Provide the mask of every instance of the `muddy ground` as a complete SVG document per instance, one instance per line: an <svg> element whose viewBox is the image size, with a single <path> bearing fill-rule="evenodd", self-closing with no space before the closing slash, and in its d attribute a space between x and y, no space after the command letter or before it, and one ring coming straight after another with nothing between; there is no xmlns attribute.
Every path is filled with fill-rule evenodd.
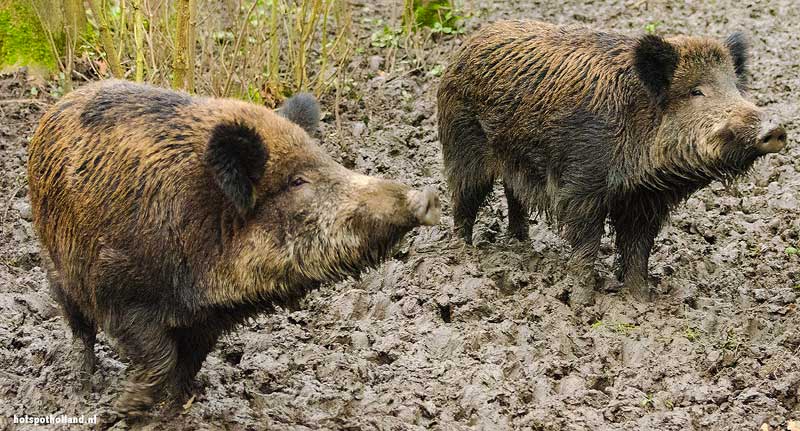
<svg viewBox="0 0 800 431"><path fill-rule="evenodd" d="M693 196L679 208L656 241L650 272L659 278L657 300L645 304L618 292L604 292L592 308L571 306L555 285L563 276L568 247L541 220L532 224L530 243L511 242L505 234L505 206L499 187L478 221L475 247L466 247L450 235L449 209L435 127L435 74L427 73L459 45L460 36L428 43L424 69L416 70L386 49L368 47L350 64L356 89L342 100L340 130L329 112L323 127L325 145L340 159L351 161L357 171L399 179L416 186L434 185L443 193L446 216L439 227L415 231L388 262L358 279L324 287L305 299L302 310L263 316L223 339L200 372L197 398L185 414L165 418L158 412L140 424L149 429L343 429L728 430L785 429L788 420L800 418L800 254L786 254L787 247L800 247L800 163L798 91L800 87L800 3L791 0L694 2L640 1L581 2L568 1L465 3L469 32L483 22L509 17L534 18L639 33L646 24L657 22L659 34L702 34L721 37L741 28L751 34L754 100L780 112L785 119L791 145L780 154L768 156L732 191L717 183ZM26 145L48 100L28 101L31 83L20 75L0 79L0 236L0 429L16 414L91 415L106 410L118 392L126 367L104 339L98 345L99 368L93 380L95 392L85 397L77 387L78 353L48 291L31 225L25 175ZM368 46L375 19L390 20L398 6L365 2L355 15L361 46ZM611 271L613 243L606 237L598 267L608 276ZM338 142L347 143L348 154L338 149ZM333 98L324 101L332 113Z"/></svg>

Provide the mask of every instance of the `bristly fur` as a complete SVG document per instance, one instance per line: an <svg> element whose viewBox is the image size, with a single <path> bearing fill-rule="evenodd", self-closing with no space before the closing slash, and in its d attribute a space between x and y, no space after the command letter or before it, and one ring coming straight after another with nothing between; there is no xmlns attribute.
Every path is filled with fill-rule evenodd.
<svg viewBox="0 0 800 431"><path fill-rule="evenodd" d="M437 96L439 137L442 145L445 174L451 191L455 229L469 243L477 214L497 178L503 181L508 208L509 232L519 239L527 238L529 211L537 211L556 224L572 247L572 261L591 268L608 217L616 233L620 278L633 287L646 286L647 264L653 241L672 209L690 194L716 180L729 181L747 171L759 154L753 145L761 111L739 94L730 93L726 78L734 83L746 66L746 45L740 35L731 37L727 44L708 38L685 37L663 38L651 35L635 37L578 27L564 27L529 21L507 21L487 25L464 43L442 76ZM718 85L707 99L698 88L703 85Z"/></svg>
<svg viewBox="0 0 800 431"><path fill-rule="evenodd" d="M44 115L28 148L28 175L34 225L41 242L51 288L75 337L84 343L84 372L88 381L95 367L94 346L100 328L127 353L132 371L114 409L123 414L145 411L167 390L179 397L186 395L197 372L220 336L248 318L281 306L294 306L308 290L379 264L403 235L419 222L408 200L410 189L398 183L359 175L334 162L299 126L263 107L232 100L191 97L187 94L112 79L87 85L66 95ZM308 130L317 123L319 108L310 96L299 95L289 101L283 112Z"/></svg>

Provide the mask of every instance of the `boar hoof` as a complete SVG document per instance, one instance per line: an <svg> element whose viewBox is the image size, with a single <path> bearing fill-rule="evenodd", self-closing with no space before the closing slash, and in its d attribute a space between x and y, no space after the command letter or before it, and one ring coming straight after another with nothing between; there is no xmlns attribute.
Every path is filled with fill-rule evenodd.
<svg viewBox="0 0 800 431"><path fill-rule="evenodd" d="M529 235L527 226L522 227L509 227L509 231L508 233L511 239L515 239L521 242L525 242L529 240Z"/></svg>
<svg viewBox="0 0 800 431"><path fill-rule="evenodd" d="M138 391L133 391L127 390L114 405L114 411L119 414L126 417L133 418L144 416L153 403L153 399L148 395Z"/></svg>
<svg viewBox="0 0 800 431"><path fill-rule="evenodd" d="M625 289L632 298L637 301L642 302L650 302L654 300L654 290L647 281L640 281L642 282L630 283L626 283Z"/></svg>
<svg viewBox="0 0 800 431"><path fill-rule="evenodd" d="M92 375L81 371L79 378L80 386L80 390L85 394L91 394L93 391L92 380L91 382Z"/></svg>
<svg viewBox="0 0 800 431"><path fill-rule="evenodd" d="M569 293L565 301L569 306L587 307L594 304L595 293L597 286L597 275L592 271L577 271L577 273L568 273L557 285L560 291Z"/></svg>
<svg viewBox="0 0 800 431"><path fill-rule="evenodd" d="M105 408L97 412L97 419L99 428L104 429L110 429L114 427L117 423L125 420L125 416L121 414L112 408Z"/></svg>

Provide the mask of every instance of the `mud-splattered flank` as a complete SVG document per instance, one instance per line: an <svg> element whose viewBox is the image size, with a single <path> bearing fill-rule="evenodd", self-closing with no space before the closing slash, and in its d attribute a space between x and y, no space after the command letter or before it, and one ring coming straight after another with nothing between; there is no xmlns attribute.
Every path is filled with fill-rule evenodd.
<svg viewBox="0 0 800 431"><path fill-rule="evenodd" d="M264 316L226 338L204 364L194 404L179 418L163 419L158 409L144 424L156 429L195 429L205 422L233 429L317 429L752 430L767 422L772 429L800 416L800 252L800 98L800 35L792 24L800 21L800 7L795 1L690 3L613 1L606 4L578 2L495 2L466 0L470 31L482 22L504 18L529 18L637 33L654 22L658 33L708 35L722 38L739 29L749 33L752 45L751 90L757 103L779 111L786 120L789 148L760 162L734 192L714 183L681 206L656 242L650 268L660 295L654 303L640 303L613 291L599 296L597 305L585 309L571 308L565 295L552 286L562 279L568 250L563 241L540 221L533 222L528 244L507 239L504 204L500 184L476 225L475 248L465 247L450 235L449 201L441 176L441 156L435 130L435 92L438 79L432 73L404 73L408 66L397 64L391 75L379 74L381 49L369 48L349 66L355 71L356 94L344 100L341 137L330 114L324 118L321 133L325 145L338 159L352 162L358 171L401 180L413 186L434 185L443 193L446 217L439 228L414 231L394 259L357 280L324 287L305 299L302 310ZM85 396L79 392L79 356L48 292L31 225L25 178L26 145L43 110L38 103L0 102L0 341L0 428L15 414L92 414L107 410L123 380L126 364L101 336L93 394ZM387 18L398 9L391 1L381 1L353 17L362 41L376 30L361 18ZM30 97L24 77L2 76L0 100ZM434 42L425 57L429 68L443 63L460 42L449 39ZM614 254L611 239L605 238L598 269L609 278ZM341 154L340 137L354 153ZM321 103L332 111L332 98Z"/></svg>

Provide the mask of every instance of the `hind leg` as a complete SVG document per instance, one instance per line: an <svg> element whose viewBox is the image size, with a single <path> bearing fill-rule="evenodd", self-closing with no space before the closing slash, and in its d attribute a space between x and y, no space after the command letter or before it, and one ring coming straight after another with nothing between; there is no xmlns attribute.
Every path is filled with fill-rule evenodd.
<svg viewBox="0 0 800 431"><path fill-rule="evenodd" d="M491 174L487 152L489 144L485 133L478 121L463 105L459 100L440 94L439 131L442 144L446 179L452 194L454 225L455 231L468 243L472 243L473 228L479 209L492 189L495 175Z"/></svg>
<svg viewBox="0 0 800 431"><path fill-rule="evenodd" d="M96 365L96 358L94 352L97 331L95 322L89 318L80 310L79 306L66 295L60 274L53 268L52 263L46 255L43 259L48 270L48 278L52 295L53 297L60 305L74 338L80 339L83 345L81 374L80 377L82 389L85 391L91 390L91 378L95 371Z"/></svg>
<svg viewBox="0 0 800 431"><path fill-rule="evenodd" d="M527 208L517 196L509 185L509 181L505 180L503 182L508 209L508 230L510 236L524 242L529 238L529 212Z"/></svg>
<svg viewBox="0 0 800 431"><path fill-rule="evenodd" d="M492 189L493 182L493 178L466 178L466 182L456 187L450 187L453 191L453 207L454 227L458 235L468 244L472 244L473 228L480 208L485 201Z"/></svg>
<svg viewBox="0 0 800 431"><path fill-rule="evenodd" d="M95 324L84 316L72 303L66 301L62 306L74 336L82 341L84 349L83 354L81 372L81 386L84 391L91 391L91 380L96 368L96 357L94 353L94 349L97 333Z"/></svg>

